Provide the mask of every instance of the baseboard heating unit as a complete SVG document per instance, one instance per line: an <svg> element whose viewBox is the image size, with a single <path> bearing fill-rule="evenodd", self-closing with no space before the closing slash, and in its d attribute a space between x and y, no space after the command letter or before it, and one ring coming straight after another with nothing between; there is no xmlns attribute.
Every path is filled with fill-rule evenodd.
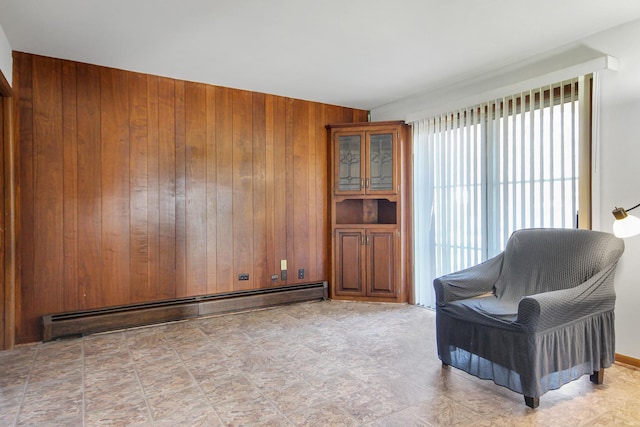
<svg viewBox="0 0 640 427"><path fill-rule="evenodd" d="M89 310L42 315L43 342L66 337L81 336L94 333L199 317L268 307L278 305L324 299L328 299L328 283L324 282L276 287L185 298Z"/></svg>

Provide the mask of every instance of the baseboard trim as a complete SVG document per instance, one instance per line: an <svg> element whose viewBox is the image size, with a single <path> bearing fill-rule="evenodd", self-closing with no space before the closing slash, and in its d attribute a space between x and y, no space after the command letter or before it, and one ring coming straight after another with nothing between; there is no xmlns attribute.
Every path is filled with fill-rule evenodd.
<svg viewBox="0 0 640 427"><path fill-rule="evenodd" d="M128 328L211 315L227 313L292 303L324 299L328 299L328 283L322 282L260 289L202 296L97 309L44 315L42 320L43 342L61 338L86 335L94 333Z"/></svg>
<svg viewBox="0 0 640 427"><path fill-rule="evenodd" d="M615 360L616 362L636 367L640 368L640 359L635 358L628 356L623 355L616 353L615 356Z"/></svg>

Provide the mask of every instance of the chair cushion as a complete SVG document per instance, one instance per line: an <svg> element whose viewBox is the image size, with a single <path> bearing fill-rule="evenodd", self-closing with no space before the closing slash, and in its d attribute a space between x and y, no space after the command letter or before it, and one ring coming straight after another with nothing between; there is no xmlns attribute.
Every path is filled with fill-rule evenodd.
<svg viewBox="0 0 640 427"><path fill-rule="evenodd" d="M475 323L497 328L518 331L522 331L521 326L516 323L518 310L518 302L514 302L497 298L493 295L484 297L466 299L448 303L441 308L442 312L446 313L450 316L471 323Z"/></svg>

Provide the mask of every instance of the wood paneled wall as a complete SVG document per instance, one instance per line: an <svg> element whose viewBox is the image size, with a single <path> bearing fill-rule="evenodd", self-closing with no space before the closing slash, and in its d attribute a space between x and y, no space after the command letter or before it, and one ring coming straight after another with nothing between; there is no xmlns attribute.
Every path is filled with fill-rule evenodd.
<svg viewBox="0 0 640 427"><path fill-rule="evenodd" d="M6 291L9 285L5 279L5 227L4 220L6 211L5 204L5 193L8 189L5 183L4 174L5 123L6 119L4 104L4 96L0 91L0 148L4 154L0 162L0 351L10 347L6 341L6 331L7 315L8 304L6 296ZM5 78L0 71L0 80Z"/></svg>
<svg viewBox="0 0 640 427"><path fill-rule="evenodd" d="M4 219L6 210L5 207L5 191L8 189L5 183L4 174L5 118L4 104L2 95L0 92L0 147L3 153L2 159L0 161L0 351L8 348L5 337L6 333L6 324L7 320L6 316L8 305L6 295L6 290L9 285L5 279L5 238L5 228ZM1 72L0 73L0 78L4 78Z"/></svg>
<svg viewBox="0 0 640 427"><path fill-rule="evenodd" d="M40 318L42 314L323 280L329 277L328 155L326 123L366 121L365 111L142 74L14 52L14 86L19 131L20 269L16 342L40 340ZM280 259L288 259L288 281L271 281L271 275L280 273ZM305 279L297 280L297 269L305 268ZM238 281L240 273L249 273L249 281Z"/></svg>
<svg viewBox="0 0 640 427"><path fill-rule="evenodd" d="M0 351L13 348L15 341L15 262L16 253L15 236L16 230L15 217L15 194L14 147L12 118L13 92L3 73L0 70L0 150L2 157L0 161Z"/></svg>

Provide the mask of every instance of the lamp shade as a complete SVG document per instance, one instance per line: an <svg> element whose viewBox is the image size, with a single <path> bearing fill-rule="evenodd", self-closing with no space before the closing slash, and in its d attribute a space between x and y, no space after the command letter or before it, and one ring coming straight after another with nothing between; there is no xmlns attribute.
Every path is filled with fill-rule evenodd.
<svg viewBox="0 0 640 427"><path fill-rule="evenodd" d="M621 219L616 219L613 225L613 231L615 236L621 238L625 238L640 234L640 219L632 215L627 214Z"/></svg>

